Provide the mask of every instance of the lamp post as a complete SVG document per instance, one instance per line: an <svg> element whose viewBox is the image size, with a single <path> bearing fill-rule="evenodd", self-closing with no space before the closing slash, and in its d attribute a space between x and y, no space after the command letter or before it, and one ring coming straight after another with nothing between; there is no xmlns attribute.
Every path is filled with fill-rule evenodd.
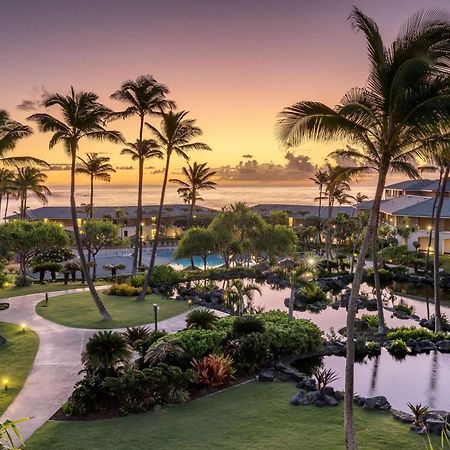
<svg viewBox="0 0 450 450"><path fill-rule="evenodd" d="M139 254L138 265L139 267L142 266L142 262L143 240L143 232L144 222L142 222L140 223L139 240Z"/></svg>
<svg viewBox="0 0 450 450"><path fill-rule="evenodd" d="M153 304L154 314L154 319L155 326L154 328L156 332L158 329L158 310L159 308L157 304Z"/></svg>
<svg viewBox="0 0 450 450"><path fill-rule="evenodd" d="M4 380L3 378L4 391L7 391L8 390L8 386L9 380L5 378Z"/></svg>

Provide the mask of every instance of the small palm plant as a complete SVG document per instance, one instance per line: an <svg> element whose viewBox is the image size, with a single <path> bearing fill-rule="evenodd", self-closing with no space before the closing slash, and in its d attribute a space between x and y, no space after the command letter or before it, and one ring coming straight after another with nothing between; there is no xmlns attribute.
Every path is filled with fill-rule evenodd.
<svg viewBox="0 0 450 450"><path fill-rule="evenodd" d="M197 309L190 312L186 318L187 328L193 328L211 330L215 328L215 324L217 320L217 317L212 311L206 310Z"/></svg>
<svg viewBox="0 0 450 450"><path fill-rule="evenodd" d="M24 418L12 421L8 419L4 422L0 422L0 448L7 450L17 450L25 445L21 434L17 426L17 425L21 423L29 420L29 418ZM14 443L14 435L19 440L21 445L20 447L16 447Z"/></svg>
<svg viewBox="0 0 450 450"><path fill-rule="evenodd" d="M178 362L186 357L186 353L184 349L179 345L179 340L173 339L166 342L162 342L156 345L149 348L146 353L144 358L144 362L149 365L152 366L162 362L167 363Z"/></svg>
<svg viewBox="0 0 450 450"><path fill-rule="evenodd" d="M426 406L421 405L423 404L413 404L408 402L407 405L414 417L414 425L418 427L422 427L425 425L424 420L428 413L429 413L429 408Z"/></svg>
<svg viewBox="0 0 450 450"><path fill-rule="evenodd" d="M128 362L131 357L131 350L124 335L120 333L109 330L110 331L102 331L98 332L91 337L86 344L86 348L82 355L82 361L88 370L90 369L95 371L100 370L107 374L115 374L119 365Z"/></svg>
<svg viewBox="0 0 450 450"><path fill-rule="evenodd" d="M127 327L126 330L122 333L126 339L128 344L132 349L137 350L137 344L140 340L142 342L148 340L151 335L151 331L149 327L145 326L137 326L135 327Z"/></svg>
<svg viewBox="0 0 450 450"><path fill-rule="evenodd" d="M314 371L313 375L316 380L317 384L317 388L320 393L323 393L324 389L330 384L335 381L337 381L339 377L337 376L336 372L331 369L323 369L319 368Z"/></svg>

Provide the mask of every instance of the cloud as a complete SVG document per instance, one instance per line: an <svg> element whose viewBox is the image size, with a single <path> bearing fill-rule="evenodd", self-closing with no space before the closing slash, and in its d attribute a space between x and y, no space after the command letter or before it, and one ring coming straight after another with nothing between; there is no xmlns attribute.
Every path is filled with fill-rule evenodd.
<svg viewBox="0 0 450 450"><path fill-rule="evenodd" d="M50 166L49 167L45 167L41 170L46 171L67 171L71 169L71 165L62 163L60 164L56 163L58 164L50 164Z"/></svg>
<svg viewBox="0 0 450 450"><path fill-rule="evenodd" d="M44 98L48 96L49 93L45 86L38 87L32 87L30 94L30 98L24 99L17 106L18 109L26 111L35 111L42 107Z"/></svg>
<svg viewBox="0 0 450 450"><path fill-rule="evenodd" d="M254 157L253 156L252 154L245 154L241 156L243 157L242 158L250 159Z"/></svg>
<svg viewBox="0 0 450 450"><path fill-rule="evenodd" d="M115 169L118 170L133 170L134 168L134 166L116 166Z"/></svg>

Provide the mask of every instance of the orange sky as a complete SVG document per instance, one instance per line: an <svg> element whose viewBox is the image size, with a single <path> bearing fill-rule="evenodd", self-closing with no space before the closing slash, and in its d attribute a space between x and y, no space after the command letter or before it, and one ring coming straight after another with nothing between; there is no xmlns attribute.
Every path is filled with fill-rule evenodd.
<svg viewBox="0 0 450 450"><path fill-rule="evenodd" d="M192 160L205 161L212 167L237 164L245 153L260 162L286 163L274 133L275 116L282 108L302 99L318 100L334 106L348 89L365 83L367 67L363 37L354 32L346 19L354 2L378 22L386 40L391 40L409 15L421 7L448 8L448 0L338 0L295 1L291 0L235 0L216 2L202 0L161 2L140 0L114 1L25 0L3 3L0 19L0 48L4 64L0 73L0 108L7 109L15 119L22 121L32 112L16 108L24 100L38 100L43 89L65 93L72 83L76 89L93 90L111 108L118 109L121 105L108 99L109 95L126 79L149 73L167 85L180 109L188 109L204 131L203 140L215 151L192 153ZM16 154L27 154L43 158L52 163L69 163L61 147L48 151L49 135L36 134L18 144ZM127 166L133 163L119 154L122 146L85 141L81 146L81 153L89 151L103 152L110 156L114 166ZM298 150L310 156L314 163L321 164L327 153L340 145L304 143ZM110 126L122 131L128 140L133 141L137 135L136 120L117 121ZM113 182L119 184L135 183L135 171L124 170L113 177ZM67 172L50 172L49 184L64 184L67 180ZM148 173L146 182L158 182L159 176ZM147 164L161 169L161 161ZM174 170L181 166L182 161L174 160Z"/></svg>

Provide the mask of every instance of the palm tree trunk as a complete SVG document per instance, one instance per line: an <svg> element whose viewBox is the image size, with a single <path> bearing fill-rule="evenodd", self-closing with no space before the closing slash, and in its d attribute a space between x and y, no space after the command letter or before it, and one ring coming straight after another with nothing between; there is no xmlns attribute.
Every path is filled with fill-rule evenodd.
<svg viewBox="0 0 450 450"><path fill-rule="evenodd" d="M295 295L295 283L292 283L291 288L289 300L288 319L289 320L293 320L294 307Z"/></svg>
<svg viewBox="0 0 450 450"><path fill-rule="evenodd" d="M90 205L89 218L91 219L93 218L94 204L94 177L95 176L91 175L90 186Z"/></svg>
<svg viewBox="0 0 450 450"><path fill-rule="evenodd" d="M330 251L331 241L330 243L331 237L331 228L330 230L332 213L331 200L331 192L329 193L328 210L327 224L326 241L326 256L327 270L329 273L330 267Z"/></svg>
<svg viewBox="0 0 450 450"><path fill-rule="evenodd" d="M1 216L2 202L3 198L3 194L0 194L0 214Z"/></svg>
<svg viewBox="0 0 450 450"><path fill-rule="evenodd" d="M375 230L372 234L372 249L373 271L375 288L377 305L378 327L378 334L386 334L387 331L384 316L383 304L382 299L380 278L379 274L378 247L378 233L379 211L376 218Z"/></svg>
<svg viewBox="0 0 450 450"><path fill-rule="evenodd" d="M167 153L167 157L162 188L161 193L159 209L158 211L157 224L155 232L154 240L152 248L152 252L149 266L142 290L138 296L136 301L141 301L144 299L149 287L153 272L158 244L158 241L161 228L162 217L162 213L164 205L165 194L167 185L171 153L170 150Z"/></svg>
<svg viewBox="0 0 450 450"><path fill-rule="evenodd" d="M195 197L196 193L195 192L195 187L193 190L193 197L191 201L189 216L188 221L188 229L191 227L193 215L195 204ZM194 260L193 256L191 256L191 267L193 270L195 269ZM205 271L206 269L206 259L205 261Z"/></svg>
<svg viewBox="0 0 450 450"><path fill-rule="evenodd" d="M76 144L72 144L71 153L72 161L71 166L71 170L70 203L74 238L80 260L80 264L84 278L87 284L94 302L97 308L104 320L111 320L112 318L106 309L99 296L92 281L87 265L86 259L80 237L80 233L77 214L75 191L75 179L76 157Z"/></svg>
<svg viewBox="0 0 450 450"><path fill-rule="evenodd" d="M440 303L440 276L439 272L440 256L440 247L439 243L440 239L440 221L442 209L446 191L446 187L450 169L450 164L448 164L445 170L440 188L438 204L436 210L434 225L434 268L433 266L434 284L435 324L435 332L439 332L442 331L442 325Z"/></svg>
<svg viewBox="0 0 450 450"><path fill-rule="evenodd" d="M375 230L378 213L380 206L387 173L389 167L388 163L383 163L380 168L374 200L367 227L366 232L361 245L356 268L353 280L347 315L347 351L345 371L345 384L344 417L345 441L347 450L353 450L357 449L353 415L354 377L355 343L355 321L356 317L357 303L363 275L366 254L369 248L371 237Z"/></svg>
<svg viewBox="0 0 450 450"><path fill-rule="evenodd" d="M10 193L7 193L6 196L5 210L4 215L4 220L6 223L7 214L8 210L9 202Z"/></svg>

